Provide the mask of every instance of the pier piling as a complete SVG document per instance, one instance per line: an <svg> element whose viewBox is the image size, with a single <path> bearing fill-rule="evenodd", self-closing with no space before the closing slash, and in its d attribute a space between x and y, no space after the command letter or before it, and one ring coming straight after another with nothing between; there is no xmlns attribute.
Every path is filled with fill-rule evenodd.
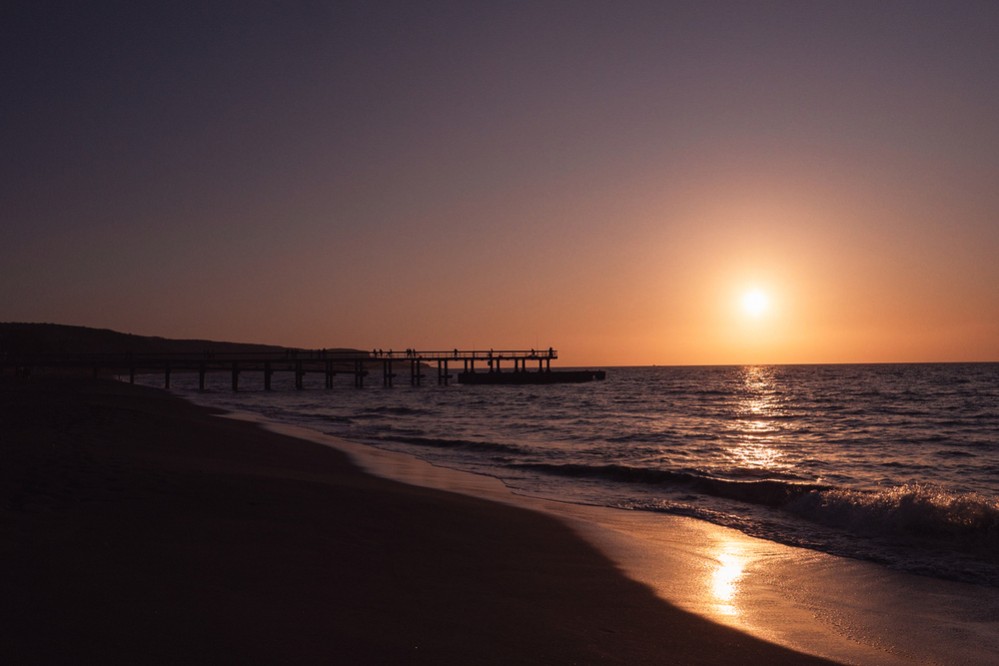
<svg viewBox="0 0 999 666"><path fill-rule="evenodd" d="M359 359L355 361L354 367L355 383L355 387L359 388L363 388L363 381L364 377L367 373L364 369L362 360Z"/></svg>

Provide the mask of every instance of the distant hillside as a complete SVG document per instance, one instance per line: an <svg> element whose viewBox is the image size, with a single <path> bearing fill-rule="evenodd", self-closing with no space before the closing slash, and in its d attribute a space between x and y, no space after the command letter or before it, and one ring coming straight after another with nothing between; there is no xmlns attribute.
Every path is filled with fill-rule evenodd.
<svg viewBox="0 0 999 666"><path fill-rule="evenodd" d="M19 354L68 354L173 353L178 354L272 352L281 352L288 348L281 346L199 340L183 340L125 334L113 330L53 324L21 323L0 323L0 353Z"/></svg>

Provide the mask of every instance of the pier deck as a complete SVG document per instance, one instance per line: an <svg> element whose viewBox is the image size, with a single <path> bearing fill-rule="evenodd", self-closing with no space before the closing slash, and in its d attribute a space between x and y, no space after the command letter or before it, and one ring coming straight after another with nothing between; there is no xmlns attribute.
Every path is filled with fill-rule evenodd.
<svg viewBox="0 0 999 666"><path fill-rule="evenodd" d="M12 369L16 375L27 376L35 369L63 371L92 371L95 377L101 374L128 374L130 382L134 383L136 374L163 374L165 387L169 388L173 373L199 373L199 389L204 390L208 373L230 372L232 391L238 391L240 373L263 372L265 390L272 390L272 376L278 372L294 373L296 388L301 390L306 373L324 374L326 388L332 388L334 375L353 374L355 387L363 387L365 379L373 372L381 374L383 386L392 386L399 370L408 375L411 386L420 386L426 376L425 371L436 366L438 384L447 385L454 376L452 370L461 369L459 377L472 377L467 383L513 383L476 381L474 376L482 374L552 373L551 362L558 358L556 349L550 347L543 350L436 350L426 351L410 349L400 351L375 349L370 352L331 350L286 349L280 352L179 354L161 353L121 354L23 354L0 358L0 372ZM551 383L546 381L521 383Z"/></svg>

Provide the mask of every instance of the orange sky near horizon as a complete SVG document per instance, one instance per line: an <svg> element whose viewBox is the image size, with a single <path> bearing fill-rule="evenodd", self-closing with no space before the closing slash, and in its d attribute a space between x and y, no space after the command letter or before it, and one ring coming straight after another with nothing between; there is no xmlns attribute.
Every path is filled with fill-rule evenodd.
<svg viewBox="0 0 999 666"><path fill-rule="evenodd" d="M0 186L6 242L0 246L0 319L85 325L145 335L255 342L314 348L558 348L562 366L999 361L999 40L999 7L989 3L662 3L540 2L519 10L468 3L315 3L307 10L222 1L211 7L76 7L58 13L26 3L3 16L3 87L12 104L0 112L5 151ZM766 309L749 314L741 301L754 288L766 294Z"/></svg>

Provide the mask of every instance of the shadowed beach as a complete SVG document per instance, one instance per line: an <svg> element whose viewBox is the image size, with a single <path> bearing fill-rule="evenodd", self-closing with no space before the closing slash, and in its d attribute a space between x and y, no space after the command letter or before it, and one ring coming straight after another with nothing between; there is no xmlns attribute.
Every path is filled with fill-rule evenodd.
<svg viewBox="0 0 999 666"><path fill-rule="evenodd" d="M465 496L402 484L363 474L342 454L320 445L267 432L253 424L223 419L161 391L104 381L37 379L16 386L6 377L2 389L3 584L1 652L13 663L103 662L176 663L407 663L828 663L754 639L674 608L618 572L613 563L552 517Z"/></svg>

